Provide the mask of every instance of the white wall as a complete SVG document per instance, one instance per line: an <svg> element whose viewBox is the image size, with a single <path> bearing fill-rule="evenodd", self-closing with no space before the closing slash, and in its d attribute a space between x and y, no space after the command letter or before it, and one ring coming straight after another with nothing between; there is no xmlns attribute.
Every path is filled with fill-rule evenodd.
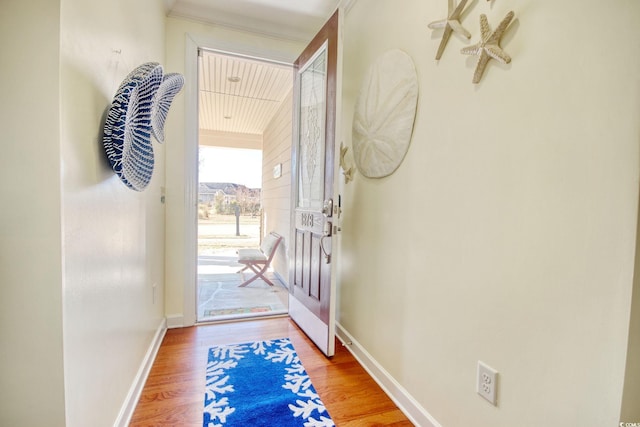
<svg viewBox="0 0 640 427"><path fill-rule="evenodd" d="M361 80L369 64L387 49L401 48L414 58L419 78L420 98L412 142L406 159L394 175L377 181L359 176L345 187L338 321L442 426L618 426L625 372L636 237L639 142L640 3L621 0L607 2L570 0L563 2L522 0L472 3L462 23L473 35L470 42L453 35L439 63L434 60L440 37L425 25L446 15L446 2L406 0L402 3L370 0L357 2L346 17L344 40L344 142L350 146L353 108ZM512 8L517 18L503 38L503 47L514 59L508 67L491 62L480 85L471 84L476 59L461 55L460 48L479 39L479 14L485 12L493 29ZM491 406L475 393L476 364L479 359L500 371L498 408Z"/></svg>
<svg viewBox="0 0 640 427"><path fill-rule="evenodd" d="M38 426L45 420L49 426L65 426L62 332L62 271L59 103L60 99L58 63L59 53L59 3L47 0L3 0L0 18L0 89L2 95L0 110L1 147L0 166L0 274L0 426Z"/></svg>
<svg viewBox="0 0 640 427"><path fill-rule="evenodd" d="M111 426L115 422L153 337L163 320L164 250L164 208L159 198L164 181L164 148L175 142L169 137L162 146L153 139L156 163L152 180L144 192L136 192L127 188L111 170L102 147L102 129L106 112L121 81L137 66L148 61L164 62L164 10L160 0L128 1L63 0L61 10L60 105L63 200L64 292L64 337L67 426ZM155 304L152 285L157 283Z"/></svg>
<svg viewBox="0 0 640 427"><path fill-rule="evenodd" d="M262 196L263 218L263 231L265 235L273 230L285 238L279 247L272 264L273 268L284 280L288 281L288 265L287 254L292 254L293 249L289 238L290 232L291 214L290 210L291 202L291 172L292 112L293 96L291 92L284 100L280 108L265 130L263 137L263 179ZM281 176L274 179L274 169L275 165L281 165Z"/></svg>
<svg viewBox="0 0 640 427"><path fill-rule="evenodd" d="M197 97L194 92L196 85L196 76L189 75L186 63L195 59L186 55L186 45L192 45L240 53L292 63L304 47L304 43L274 38L255 33L251 33L175 18L167 18L166 44L167 65L176 72L185 73L186 80L184 97L174 100L172 107L172 122L166 125L166 135L177 143L167 145L167 178L166 235L168 244L166 254L166 314L171 325L178 326L195 321L195 276L189 277L188 270L195 265L195 209L192 218L187 212L187 204L195 205L195 195L190 195L195 189L188 182L195 174L197 166L197 123L192 123L195 129L187 129L188 115L196 111ZM189 132L194 140L189 140L184 136Z"/></svg>

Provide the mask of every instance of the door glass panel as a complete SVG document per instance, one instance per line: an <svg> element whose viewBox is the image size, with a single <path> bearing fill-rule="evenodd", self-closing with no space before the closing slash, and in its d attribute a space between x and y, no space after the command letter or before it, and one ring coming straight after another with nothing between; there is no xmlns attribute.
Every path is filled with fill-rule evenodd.
<svg viewBox="0 0 640 427"><path fill-rule="evenodd" d="M299 126L299 178L297 207L318 210L322 208L324 192L324 153L326 97L326 84L327 50L325 44L300 73Z"/></svg>

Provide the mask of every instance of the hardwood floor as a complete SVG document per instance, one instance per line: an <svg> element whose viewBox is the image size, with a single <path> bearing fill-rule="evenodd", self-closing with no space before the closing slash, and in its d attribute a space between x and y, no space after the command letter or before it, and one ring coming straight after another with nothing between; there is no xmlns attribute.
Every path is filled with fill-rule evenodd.
<svg viewBox="0 0 640 427"><path fill-rule="evenodd" d="M337 426L409 426L413 425L343 346L337 341L335 357L327 359L288 317L199 326L168 330L132 418L131 426L202 426L205 382L205 371L208 349L214 345L289 337L325 406Z"/></svg>

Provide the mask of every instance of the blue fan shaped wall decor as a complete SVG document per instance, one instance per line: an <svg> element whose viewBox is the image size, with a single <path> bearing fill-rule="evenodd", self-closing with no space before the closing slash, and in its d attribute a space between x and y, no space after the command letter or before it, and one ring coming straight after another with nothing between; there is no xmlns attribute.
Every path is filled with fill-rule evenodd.
<svg viewBox="0 0 640 427"><path fill-rule="evenodd" d="M154 162L153 146L151 142L151 134L156 135L151 122L156 110L162 110L164 115L159 128L163 136L164 121L172 99L179 91L182 85L176 90L162 90L170 94L170 98L165 107L157 105L165 99L166 95L158 96L160 88L163 82L163 69L161 65L155 62L149 62L141 65L131 72L123 81L117 91L108 112L103 133L103 145L111 166L122 182L128 187L137 191L143 191L149 183L153 174Z"/></svg>
<svg viewBox="0 0 640 427"><path fill-rule="evenodd" d="M169 109L174 98L180 91L184 84L184 78L181 74L175 73L167 73L164 77L156 95L156 98L153 104L151 117L152 133L156 140L161 143L164 142L164 126Z"/></svg>

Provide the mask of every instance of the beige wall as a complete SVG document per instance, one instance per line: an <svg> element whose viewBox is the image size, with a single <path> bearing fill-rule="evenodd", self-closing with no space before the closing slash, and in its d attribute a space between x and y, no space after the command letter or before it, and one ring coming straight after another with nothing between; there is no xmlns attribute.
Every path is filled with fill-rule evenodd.
<svg viewBox="0 0 640 427"><path fill-rule="evenodd" d="M197 95L188 92L194 88L194 80L186 73L185 96L173 101L170 121L166 127L166 133L175 143L166 145L167 165L167 208L166 236L168 241L166 256L166 314L171 325L189 324L195 320L195 276L189 277L188 271L195 262L195 211L192 219L187 213L187 206L191 203L190 194L195 190L189 180L195 181L195 173L197 166L197 129L188 129L188 124L189 102L197 104ZM195 59L186 56L186 46L188 41L198 46L240 53L292 63L304 47L304 43L267 37L257 34L175 18L167 18L166 39L167 66L176 72L184 73L188 71L187 62ZM192 135L193 141L186 138L187 134Z"/></svg>
<svg viewBox="0 0 640 427"><path fill-rule="evenodd" d="M630 320L628 342L624 388L621 415L620 420L623 422L638 422L633 420L640 420L640 251L637 250L637 244L640 243L640 226L637 226L636 245L635 272L633 284L633 290L631 306L632 311ZM640 216L637 223L640 225Z"/></svg>
<svg viewBox="0 0 640 427"><path fill-rule="evenodd" d="M38 425L65 426L63 361L62 264L60 162L60 96L58 63L60 51L59 21L60 11L59 3L46 0L8 0L3 2L0 17L0 87L2 98L0 105L1 153L0 158L0 197L2 204L0 217L0 425L17 427Z"/></svg>
<svg viewBox="0 0 640 427"><path fill-rule="evenodd" d="M425 25L446 15L446 2L404 1L401 8L395 1L371 0L357 2L346 17L344 39L344 142L350 146L353 106L367 65L388 49L401 48L414 59L419 78L420 97L412 142L406 159L393 176L377 180L357 176L344 190L338 321L442 426L618 426L625 373L636 238L638 179L640 36L640 3L618 0L612 2L580 1L471 2L470 12L463 17L463 25L473 34L471 44L479 40L479 13L486 13L493 29L512 7L517 17L502 44L514 60L508 67L491 62L480 85L471 84L475 60L458 53L469 42L453 35L439 63L434 60L440 37ZM491 406L475 393L476 364L480 359L500 372L498 408Z"/></svg>
<svg viewBox="0 0 640 427"><path fill-rule="evenodd" d="M159 0L101 2L81 0L63 0L61 10L61 139L64 227L64 335L67 426L110 426L115 422L153 337L164 318L164 207L160 200L164 178L164 146L175 143L170 137L162 145L153 140L155 159L154 176L144 192L136 192L127 188L110 169L101 142L105 113L120 83L129 72L142 63L153 61L164 64L164 8Z"/></svg>
<svg viewBox="0 0 640 427"><path fill-rule="evenodd" d="M101 144L101 132L105 113L120 83L128 73L140 64L151 61L164 63L164 12L161 2L148 0L133 3L122 0L109 3L79 0L64 0L62 4L61 82L62 146L64 201L65 288L65 376L68 426L112 425L116 419L152 339L164 316L164 208L160 200L164 177L164 146L154 140L155 168L153 178L144 192L136 192L127 188L110 169ZM174 142L168 138L164 145Z"/></svg>
<svg viewBox="0 0 640 427"><path fill-rule="evenodd" d="M274 231L284 237L283 244L281 244L272 265L281 278L288 282L288 266L287 255L291 247L290 238L290 226L291 216L290 209L291 187L291 155L292 133L292 94L290 93L284 100L281 107L265 130L263 137L263 185L262 192L263 198L262 202L263 210L263 230L265 234ZM281 165L281 174L280 178L274 178L274 169L277 165Z"/></svg>
<svg viewBox="0 0 640 427"><path fill-rule="evenodd" d="M164 17L161 3L155 0L105 2L66 0L61 2L41 1L4 1L0 22L2 53L2 127L3 131L2 180L3 211L0 223L0 278L2 327L0 425L15 426L111 426L116 420L149 344L163 317L163 209L159 202L159 189L164 179L163 149L157 149L157 171L147 192L137 193L127 189L110 171L101 144L103 117L118 84L130 70L144 61L164 59ZM152 303L151 283L158 283L156 304Z"/></svg>

